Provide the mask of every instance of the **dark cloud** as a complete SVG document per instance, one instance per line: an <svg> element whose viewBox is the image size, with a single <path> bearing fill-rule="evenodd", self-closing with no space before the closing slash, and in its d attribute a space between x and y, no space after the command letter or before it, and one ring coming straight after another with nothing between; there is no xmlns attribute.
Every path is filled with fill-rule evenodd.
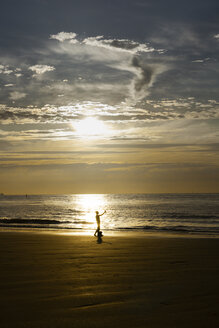
<svg viewBox="0 0 219 328"><path fill-rule="evenodd" d="M180 170L184 169L201 170L215 170L218 177L219 169L218 165L214 164L203 163L181 162L174 163L170 162L166 162L136 163L113 163L115 162L101 163L97 162L91 164L83 162L71 163L48 163L39 161L38 163L37 160L34 164L30 163L24 164L21 163L18 165L12 163L10 164L6 164L0 163L0 169L13 169L17 167L22 168L28 168L34 170L56 169L65 170L73 169L86 174L89 172L95 172L95 176L96 174L105 172L110 171L123 170L127 170L131 172L131 170L140 172L139 174L144 172L145 170L147 171L156 169L163 170Z"/></svg>
<svg viewBox="0 0 219 328"><path fill-rule="evenodd" d="M94 154L98 154L100 153L99 150L93 150L69 151L58 151L60 150L52 151L48 150L44 151L39 151L35 150L37 151L15 151L11 152L11 153L16 154L30 154L34 155L43 154L51 155L55 154L60 155L73 155ZM112 154L122 153L121 152L122 151L111 150L102 150L101 153ZM10 154L10 150L4 153L6 154ZM126 153L125 150L123 153Z"/></svg>
<svg viewBox="0 0 219 328"><path fill-rule="evenodd" d="M148 66L142 66L139 59L137 57L133 57L132 62L132 66L138 69L139 71L139 77L136 77L135 81L134 82L135 97L138 99L139 97L141 100L142 91L144 93L149 85L151 83L153 74L154 72L153 68Z"/></svg>
<svg viewBox="0 0 219 328"><path fill-rule="evenodd" d="M116 143L101 145L97 145L98 147L113 148L119 148L123 149L127 148L127 149L131 148L136 149L156 149L163 150L167 149L173 151L171 150L173 147L175 152L178 148L181 152L182 150L188 152L204 152L213 151L218 152L219 150L219 143L206 144L180 143L151 143L148 141L143 142L145 143L133 143L124 143L126 142L120 143ZM130 141L126 139L125 139L122 141Z"/></svg>
<svg viewBox="0 0 219 328"><path fill-rule="evenodd" d="M152 87L156 80L158 76L160 77L161 73L165 72L168 68L168 66L161 63L154 62L134 55L131 61L131 65L135 70L135 76L132 82L131 89L131 97L135 104L136 103L145 98L150 94L150 90L148 90Z"/></svg>
<svg viewBox="0 0 219 328"><path fill-rule="evenodd" d="M95 37L89 37L83 40L82 42L91 46L95 46L104 47L110 49L110 47L118 50L122 50L133 53L139 53L137 52L147 53L156 51L160 52L160 50L156 50L148 45L147 44L143 44L132 40L126 39L106 39L102 36L99 36Z"/></svg>
<svg viewBox="0 0 219 328"><path fill-rule="evenodd" d="M56 123L63 122L71 122L74 120L78 119L82 119L84 117L81 115L66 115L62 113L59 114L58 111L55 113L51 114L47 114L46 111L39 109L39 113L34 113L30 111L32 110L25 110L27 111L20 109L22 110L18 110L15 112L8 110L0 111L0 120L4 121L13 122L17 122L21 123L22 121L25 122L29 123L34 122L54 122L52 123L58 122Z"/></svg>
<svg viewBox="0 0 219 328"><path fill-rule="evenodd" d="M135 42L131 42L128 40L112 40L109 44L113 47L120 48L128 50L132 50L138 47L139 47L140 44ZM105 42L107 43L106 40Z"/></svg>

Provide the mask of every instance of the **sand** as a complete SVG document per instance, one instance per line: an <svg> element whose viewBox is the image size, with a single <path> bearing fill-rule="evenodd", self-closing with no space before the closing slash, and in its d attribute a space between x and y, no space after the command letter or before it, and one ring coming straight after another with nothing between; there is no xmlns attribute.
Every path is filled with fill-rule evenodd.
<svg viewBox="0 0 219 328"><path fill-rule="evenodd" d="M168 327L197 327L202 328L210 327L214 328L219 327L219 239L188 238L133 237L123 235L104 237L102 243L98 244L95 237L63 234L19 232L0 232L0 259L1 263L0 278L0 307L1 311L0 320L0 327L29 328L60 327L64 328L73 327L114 327Z"/></svg>

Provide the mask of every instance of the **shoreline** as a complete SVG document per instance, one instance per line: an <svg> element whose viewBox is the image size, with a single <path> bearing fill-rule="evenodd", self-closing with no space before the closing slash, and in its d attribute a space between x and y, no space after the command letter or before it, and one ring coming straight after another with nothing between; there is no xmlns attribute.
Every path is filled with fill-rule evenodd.
<svg viewBox="0 0 219 328"><path fill-rule="evenodd" d="M103 230L103 238L108 236L109 237L113 237L148 238L171 238L200 239L219 239L219 235L210 234L182 232L171 232L141 231L143 230L137 231L132 231L128 230L114 231L110 230ZM4 227L0 227L0 232L17 233L25 233L48 234L61 235L84 236L88 236L93 237L94 233L94 230L60 229L52 229L36 228L30 229L32 228Z"/></svg>

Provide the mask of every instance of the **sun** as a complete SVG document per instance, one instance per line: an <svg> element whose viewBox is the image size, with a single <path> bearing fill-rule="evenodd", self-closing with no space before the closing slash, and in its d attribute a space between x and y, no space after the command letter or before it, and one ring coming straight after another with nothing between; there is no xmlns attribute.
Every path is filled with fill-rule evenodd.
<svg viewBox="0 0 219 328"><path fill-rule="evenodd" d="M109 135L109 128L101 121L94 117L88 117L84 119L77 122L75 122L72 124L75 130L76 135L81 138L92 138L107 137L105 136Z"/></svg>

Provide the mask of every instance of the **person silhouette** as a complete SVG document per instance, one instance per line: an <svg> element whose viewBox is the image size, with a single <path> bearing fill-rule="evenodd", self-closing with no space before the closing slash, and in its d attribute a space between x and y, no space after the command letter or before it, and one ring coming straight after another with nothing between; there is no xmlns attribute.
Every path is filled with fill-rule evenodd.
<svg viewBox="0 0 219 328"><path fill-rule="evenodd" d="M96 211L96 216L97 228L94 234L94 236L101 235L102 235L102 232L100 230L100 216L101 216L107 212L105 211L101 214L100 215L98 211Z"/></svg>
<svg viewBox="0 0 219 328"><path fill-rule="evenodd" d="M97 244L101 244L102 242L102 234L100 235L99 233L97 239ZM101 233L102 233L102 232L101 231Z"/></svg>

